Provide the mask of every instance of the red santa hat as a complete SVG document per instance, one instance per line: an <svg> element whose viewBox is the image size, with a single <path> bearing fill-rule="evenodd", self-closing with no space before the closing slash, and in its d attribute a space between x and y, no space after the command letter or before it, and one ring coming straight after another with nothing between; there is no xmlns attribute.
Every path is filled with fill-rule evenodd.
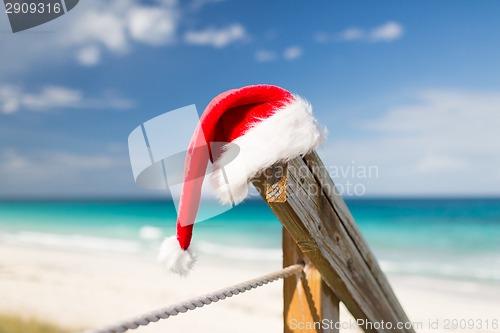
<svg viewBox="0 0 500 333"><path fill-rule="evenodd" d="M320 129L312 114L312 107L307 101L279 87L270 85L255 85L227 91L218 96L207 106L191 139L185 160L184 179L178 210L176 229L178 235L165 239L162 245L158 259L171 271L181 275L186 275L195 263L195 257L189 248L191 241L194 223L200 202L203 179L209 160L213 163L213 171L209 176L215 195L222 204L237 204L247 197L249 189L249 180L259 172L279 161L286 161L309 152L320 144L327 132ZM222 146L212 144L217 142L228 143Z"/></svg>

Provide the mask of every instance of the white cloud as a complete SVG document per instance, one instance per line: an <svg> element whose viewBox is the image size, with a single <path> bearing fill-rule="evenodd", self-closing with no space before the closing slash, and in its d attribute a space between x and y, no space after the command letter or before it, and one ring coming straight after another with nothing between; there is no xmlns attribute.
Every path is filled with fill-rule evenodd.
<svg viewBox="0 0 500 333"><path fill-rule="evenodd" d="M118 164L114 157L105 155L82 155L69 152L59 151L50 151L36 152L30 155L21 153L12 149L1 151L0 168L1 174L8 177L1 178L12 178L25 179L25 181L35 181L55 179L60 176L64 177L66 175L83 170L93 170L108 169Z"/></svg>
<svg viewBox="0 0 500 333"><path fill-rule="evenodd" d="M190 6L191 11L192 10L199 10L203 8L208 5L221 3L227 1L225 0L193 0Z"/></svg>
<svg viewBox="0 0 500 333"><path fill-rule="evenodd" d="M0 109L3 113L7 114L16 112L20 106L20 101L18 97L18 88L11 86L0 86Z"/></svg>
<svg viewBox="0 0 500 333"><path fill-rule="evenodd" d="M403 27L399 23L390 21L381 26L376 27L370 32L369 36L371 40L376 42L379 41L387 41L387 42L396 40L402 37L404 32Z"/></svg>
<svg viewBox="0 0 500 333"><path fill-rule="evenodd" d="M141 5L139 1L133 0L115 0L93 4L80 10L79 16L74 19L67 33L62 36L60 43L77 49L76 56L80 63L87 66L97 64L100 57L100 49L117 54L123 53L131 49L134 43L141 43L151 45L162 45L173 42L178 23L177 9L174 4L167 4L158 1L155 5L147 6ZM90 55L89 47L93 49Z"/></svg>
<svg viewBox="0 0 500 333"><path fill-rule="evenodd" d="M2 34L2 63L0 63L0 74L5 78L6 74L28 73L33 67L64 66L68 61L75 60L80 64L86 66L96 66L102 59L104 54L120 55L132 50L138 45L143 44L155 46L163 45L174 42L180 19L180 10L175 1L151 1L147 6L139 0L86 0L80 2L76 8L60 18L49 22L24 34ZM7 29L8 23L6 15L0 15L0 27ZM49 31L52 33L36 34L36 30Z"/></svg>
<svg viewBox="0 0 500 333"><path fill-rule="evenodd" d="M429 194L462 195L496 195L500 194L500 146L498 142L498 124L500 124L500 93L494 93L450 90L431 90L414 95L414 102L393 107L377 118L360 122L353 131L361 131L356 138L336 138L322 154L327 162L332 164L349 165L353 160L359 165L378 166L379 177L375 179L364 179L360 181L367 186L367 194L398 194L421 195ZM329 128L331 132L335 133L335 124Z"/></svg>
<svg viewBox="0 0 500 333"><path fill-rule="evenodd" d="M275 51L267 50L260 50L255 53L255 60L258 62L269 62L274 61L278 59L278 55ZM283 59L290 61L295 60L301 57L303 53L303 49L298 46L292 46L285 49L282 54Z"/></svg>
<svg viewBox="0 0 500 333"><path fill-rule="evenodd" d="M264 50L260 50L255 53L255 60L258 62L270 62L276 60L277 56L276 52L272 51Z"/></svg>
<svg viewBox="0 0 500 333"><path fill-rule="evenodd" d="M6 114L14 113L22 109L32 111L44 111L63 108L110 108L119 109L128 108L134 105L132 101L114 96L105 96L98 98L88 98L80 91L75 89L58 86L47 86L43 87L37 92L31 92L25 91L21 86L7 85L0 85L0 112Z"/></svg>
<svg viewBox="0 0 500 333"><path fill-rule="evenodd" d="M76 57L78 61L81 65L88 66L93 66L97 65L100 61L101 55L101 53L98 47L94 46L88 46L83 48L78 51Z"/></svg>
<svg viewBox="0 0 500 333"><path fill-rule="evenodd" d="M196 45L207 45L212 46L217 48L221 48L226 46L231 43L238 41L244 40L247 38L247 34L243 26L239 24L234 24L224 28L218 29L211 27L203 30L195 31L189 31L185 33L184 39L186 43Z"/></svg>
<svg viewBox="0 0 500 333"><path fill-rule="evenodd" d="M303 53L303 49L301 47L297 46L291 46L293 47L289 47L284 51L283 56L285 60L295 60L301 57Z"/></svg>
<svg viewBox="0 0 500 333"><path fill-rule="evenodd" d="M61 150L48 150L28 152L11 149L0 150L0 196L33 195L43 195L48 194L61 196L67 193L76 194L89 193L118 191L124 187L133 188L133 179L130 173L129 161L126 154L118 154L107 151L91 154L77 153Z"/></svg>
<svg viewBox="0 0 500 333"><path fill-rule="evenodd" d="M314 40L319 43L325 43L330 42L330 35L324 32L318 32L314 34Z"/></svg>
<svg viewBox="0 0 500 333"><path fill-rule="evenodd" d="M339 33L338 38L342 40L348 41L359 40L365 38L365 34L366 34L362 29L358 28L349 28Z"/></svg>
<svg viewBox="0 0 500 333"><path fill-rule="evenodd" d="M195 10L190 10L190 5L173 0L154 0L146 2L139 0L86 0L80 2L76 8L59 19L51 21L25 34L3 34L2 39L2 61L0 65L0 76L10 79L20 74L28 74L33 68L42 67L46 69L65 66L72 61L87 67L99 65L106 55L121 56L130 52L140 45L146 45L157 47L175 43L180 39L189 44L208 45L220 48L236 41L249 38L242 24L234 24L221 29L210 28L179 34L179 28L182 19L189 15L197 15ZM192 2L193 6L199 9L206 4L220 2L219 0L204 0ZM7 15L0 15L0 28L8 29ZM37 34L38 30L52 33Z"/></svg>
<svg viewBox="0 0 500 333"><path fill-rule="evenodd" d="M381 25L373 27L369 29L363 29L359 27L350 27L336 34L318 33L315 36L315 40L320 43L348 41L380 42L391 42L401 38L404 34L404 28L399 22L389 21Z"/></svg>
<svg viewBox="0 0 500 333"><path fill-rule="evenodd" d="M95 9L88 10L76 18L69 31L69 33L65 34L65 38L62 43L79 47L85 47L89 45L99 45L110 51L117 52L124 52L128 47L129 41L126 32L126 26L124 21L120 16L115 13Z"/></svg>
<svg viewBox="0 0 500 333"><path fill-rule="evenodd" d="M176 30L176 25L177 21L174 14L167 10L158 8L139 8L130 12L128 25L131 35L134 40L153 45L161 45L166 43L172 41Z"/></svg>
<svg viewBox="0 0 500 333"><path fill-rule="evenodd" d="M423 173L445 172L447 171L464 170L467 166L467 160L462 158L452 156L434 155L424 156L416 165L416 170Z"/></svg>
<svg viewBox="0 0 500 333"><path fill-rule="evenodd" d="M27 109L34 110L45 110L50 108L71 107L75 107L82 103L83 99L82 93L80 91L63 87L53 86L49 86L42 88L39 94L20 93L20 104Z"/></svg>

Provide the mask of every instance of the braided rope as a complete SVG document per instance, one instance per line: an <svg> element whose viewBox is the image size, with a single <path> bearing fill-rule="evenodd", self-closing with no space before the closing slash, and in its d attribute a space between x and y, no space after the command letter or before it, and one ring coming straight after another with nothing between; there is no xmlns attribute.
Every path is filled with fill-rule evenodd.
<svg viewBox="0 0 500 333"><path fill-rule="evenodd" d="M206 294L159 310L150 312L131 320L120 322L101 329L92 330L88 330L82 333L120 333L125 332L130 329L135 329L141 326L164 319L201 307L245 292L275 281L279 279L283 279L292 275L301 273L305 267L300 264L295 264L283 269L254 279Z"/></svg>

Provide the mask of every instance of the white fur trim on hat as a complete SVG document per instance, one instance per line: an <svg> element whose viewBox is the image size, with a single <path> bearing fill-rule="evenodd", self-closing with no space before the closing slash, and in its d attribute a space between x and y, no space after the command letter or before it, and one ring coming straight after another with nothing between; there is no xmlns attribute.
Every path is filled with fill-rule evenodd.
<svg viewBox="0 0 500 333"><path fill-rule="evenodd" d="M283 107L278 109L270 116L254 124L241 136L232 141L233 145L227 145L225 151L214 164L214 171L210 176L213 189L220 202L224 204L236 204L242 201L247 197L249 189L248 181L259 172L279 161L286 161L309 152L320 145L326 136L326 130L321 130L312 114L312 106L305 100L298 96L294 96L294 100Z"/></svg>
<svg viewBox="0 0 500 333"><path fill-rule="evenodd" d="M162 244L160 248L159 254L157 260L164 265L170 272L175 273L182 276L186 276L190 271L194 265L196 260L196 256L189 250L185 250L180 247L177 239L174 235L165 239Z"/></svg>

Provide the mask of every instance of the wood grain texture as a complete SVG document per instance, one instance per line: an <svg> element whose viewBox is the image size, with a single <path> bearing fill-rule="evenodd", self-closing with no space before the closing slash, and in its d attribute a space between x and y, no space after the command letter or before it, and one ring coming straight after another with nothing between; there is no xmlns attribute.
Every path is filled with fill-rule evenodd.
<svg viewBox="0 0 500 333"><path fill-rule="evenodd" d="M333 181L329 175L327 169L315 151L312 152L304 156L303 160L311 171L317 181L323 189L323 194L327 197L337 214L340 221L344 226L351 239L361 254L374 278L378 283L385 296L389 301L395 311L402 322L410 322L405 312L394 293L385 275L382 271L375 257L358 227L343 198L338 192Z"/></svg>
<svg viewBox="0 0 500 333"><path fill-rule="evenodd" d="M286 184L287 176L286 178L287 168L287 164L280 162L267 169L265 172L266 180L266 191L265 198L267 202L279 202L281 203L286 202Z"/></svg>
<svg viewBox="0 0 500 333"><path fill-rule="evenodd" d="M283 250L283 268L299 263L305 264L304 273L299 276L292 276L285 279L283 288L284 310L284 333L295 333L307 331L313 333L337 333L336 326L327 324L338 322L339 318L339 301L330 289L322 279L320 273L303 253L285 228L283 228L282 246ZM286 203L287 169L287 163L277 163L265 171L265 198L268 203ZM326 328L324 324L326 319Z"/></svg>
<svg viewBox="0 0 500 333"><path fill-rule="evenodd" d="M286 198L284 202L267 201L269 206L282 223L301 251L316 268L323 280L350 311L356 319L364 320L366 324L363 328L366 332L402 332L415 333L412 328L398 327L399 323L409 323L408 319L380 268L358 229L341 196L337 194L333 183L318 156L314 152L302 158L296 158L288 162L285 170L286 180ZM253 182L263 197L266 198L267 181L266 172Z"/></svg>
<svg viewBox="0 0 500 333"><path fill-rule="evenodd" d="M339 301L331 290L322 279L320 273L304 255L286 229L283 227L283 267L287 267L294 264L302 262L306 264L303 274L290 276L284 280L283 290L284 308L284 333L290 333L308 332L313 333L339 333L334 323L339 321Z"/></svg>

